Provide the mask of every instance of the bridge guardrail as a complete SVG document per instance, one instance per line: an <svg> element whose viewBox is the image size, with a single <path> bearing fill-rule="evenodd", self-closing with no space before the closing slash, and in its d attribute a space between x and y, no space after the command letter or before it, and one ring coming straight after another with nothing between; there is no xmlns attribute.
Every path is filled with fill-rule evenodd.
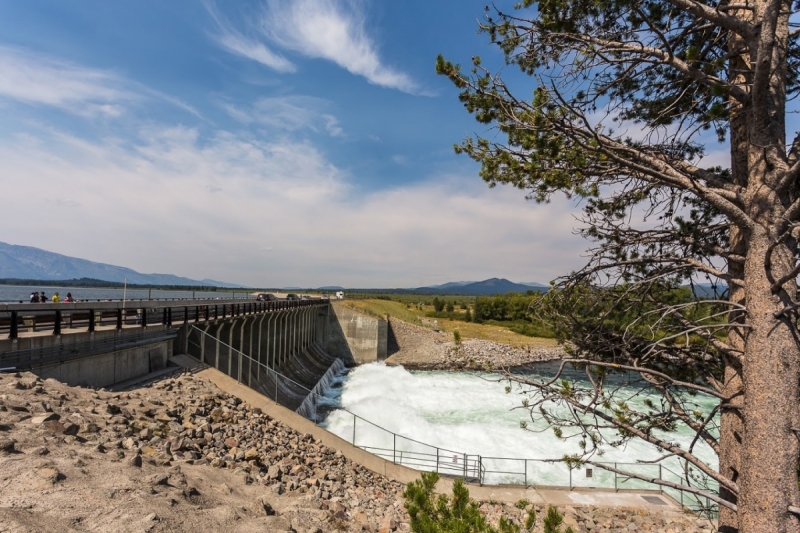
<svg viewBox="0 0 800 533"><path fill-rule="evenodd" d="M18 339L21 332L51 331L56 336L71 330L95 331L97 327L113 325L119 330L127 326L139 326L143 328L149 325L160 324L167 326L206 322L232 316L240 316L317 305L328 305L328 300L299 300L295 301L281 300L271 301L205 300L139 300L63 303L27 304L0 304L0 336L6 335L10 339Z"/></svg>

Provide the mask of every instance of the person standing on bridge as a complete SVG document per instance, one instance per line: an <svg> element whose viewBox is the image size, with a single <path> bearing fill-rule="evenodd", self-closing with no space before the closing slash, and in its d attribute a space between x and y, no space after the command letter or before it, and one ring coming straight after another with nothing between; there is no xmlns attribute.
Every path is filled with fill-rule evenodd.
<svg viewBox="0 0 800 533"><path fill-rule="evenodd" d="M60 301L59 293L57 292L56 291L52 297L52 302L55 303L59 303Z"/></svg>
<svg viewBox="0 0 800 533"><path fill-rule="evenodd" d="M44 291L41 291L39 299L40 304L41 303L47 303L48 301L48 299Z"/></svg>
<svg viewBox="0 0 800 533"><path fill-rule="evenodd" d="M74 302L74 300L71 294L71 292L68 292L64 300L64 303L70 303Z"/></svg>
<svg viewBox="0 0 800 533"><path fill-rule="evenodd" d="M39 293L37 290L36 292L32 292L30 296L30 303L38 303L39 301Z"/></svg>

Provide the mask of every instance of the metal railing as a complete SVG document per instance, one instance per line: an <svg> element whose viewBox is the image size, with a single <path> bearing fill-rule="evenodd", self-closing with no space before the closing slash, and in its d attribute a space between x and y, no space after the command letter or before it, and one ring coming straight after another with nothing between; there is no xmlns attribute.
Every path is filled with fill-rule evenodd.
<svg viewBox="0 0 800 533"><path fill-rule="evenodd" d="M0 304L0 335L6 334L8 339L16 339L24 332L49 331L56 336L73 330L95 331L97 327L113 325L118 329L128 326L145 327L156 324L168 326L201 322L262 313L302 307L328 305L328 300L283 300L269 301L205 300L172 300L110 301L38 304Z"/></svg>

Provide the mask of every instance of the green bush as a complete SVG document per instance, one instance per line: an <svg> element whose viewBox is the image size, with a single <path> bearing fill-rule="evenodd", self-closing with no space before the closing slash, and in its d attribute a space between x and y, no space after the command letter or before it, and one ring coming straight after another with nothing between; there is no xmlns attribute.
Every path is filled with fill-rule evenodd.
<svg viewBox="0 0 800 533"><path fill-rule="evenodd" d="M456 345L460 345L461 343L461 336L460 331L456 329L453 332L454 341Z"/></svg>
<svg viewBox="0 0 800 533"><path fill-rule="evenodd" d="M480 512L478 504L470 499L468 490L459 478L453 483L453 493L451 499L444 495L434 496L434 489L439 477L436 472L422 473L420 480L415 480L408 484L403 494L406 508L411 519L410 523L412 532L423 533L520 533L520 528L501 518L499 530L491 526Z"/></svg>
<svg viewBox="0 0 800 533"><path fill-rule="evenodd" d="M451 498L445 495L434 496L434 488L440 477L436 472L422 473L421 479L410 482L403 493L406 508L411 519L410 524L412 532L417 533L521 533L523 530L519 525L509 522L505 517L501 517L497 528L491 526L480 512L478 503L470 499L468 490L461 479L454 480ZM560 527L564 519L556 508L549 507L543 524L545 533L562 533ZM524 531L533 531L537 516L531 505L524 526ZM525 500L521 500L516 503L517 508L523 509L530 504ZM563 533L575 533L569 526Z"/></svg>

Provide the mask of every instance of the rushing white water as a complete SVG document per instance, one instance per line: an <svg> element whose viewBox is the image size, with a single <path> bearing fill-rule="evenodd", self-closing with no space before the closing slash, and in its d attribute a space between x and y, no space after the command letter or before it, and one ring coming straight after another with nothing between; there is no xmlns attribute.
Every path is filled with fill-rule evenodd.
<svg viewBox="0 0 800 533"><path fill-rule="evenodd" d="M572 472L562 463L539 461L545 459L557 460L580 451L576 439L563 441L539 421L535 426L521 403L524 396L517 387L506 393L507 382L500 382L498 375L442 372L410 372L400 367L389 367L379 363L355 367L345 378L342 386L329 389L325 393L329 402L336 407L326 418L324 426L344 439L381 455L422 470L432 470L437 466L456 475L473 475L474 456L481 456L481 463L486 470L484 483L523 483L564 486L615 486L614 474L595 470L590 479L583 468ZM607 447L599 461L625 463L656 459L664 454L649 444L635 439L622 448ZM668 439L687 449L695 435L685 427L668 435ZM630 406L642 408L645 396L640 388L627 386ZM695 453L715 467L716 459L710 448L702 444L695 446ZM659 477L659 467L655 465L635 465L626 468L639 473ZM709 412L714 403L713 398L696 397L702 411ZM617 478L619 488L632 488L642 483L623 483ZM667 465L680 474L680 466L672 459ZM663 470L663 476L677 481L677 477ZM520 428L520 421L528 421L528 430ZM499 460L490 458L513 458L518 460Z"/></svg>

